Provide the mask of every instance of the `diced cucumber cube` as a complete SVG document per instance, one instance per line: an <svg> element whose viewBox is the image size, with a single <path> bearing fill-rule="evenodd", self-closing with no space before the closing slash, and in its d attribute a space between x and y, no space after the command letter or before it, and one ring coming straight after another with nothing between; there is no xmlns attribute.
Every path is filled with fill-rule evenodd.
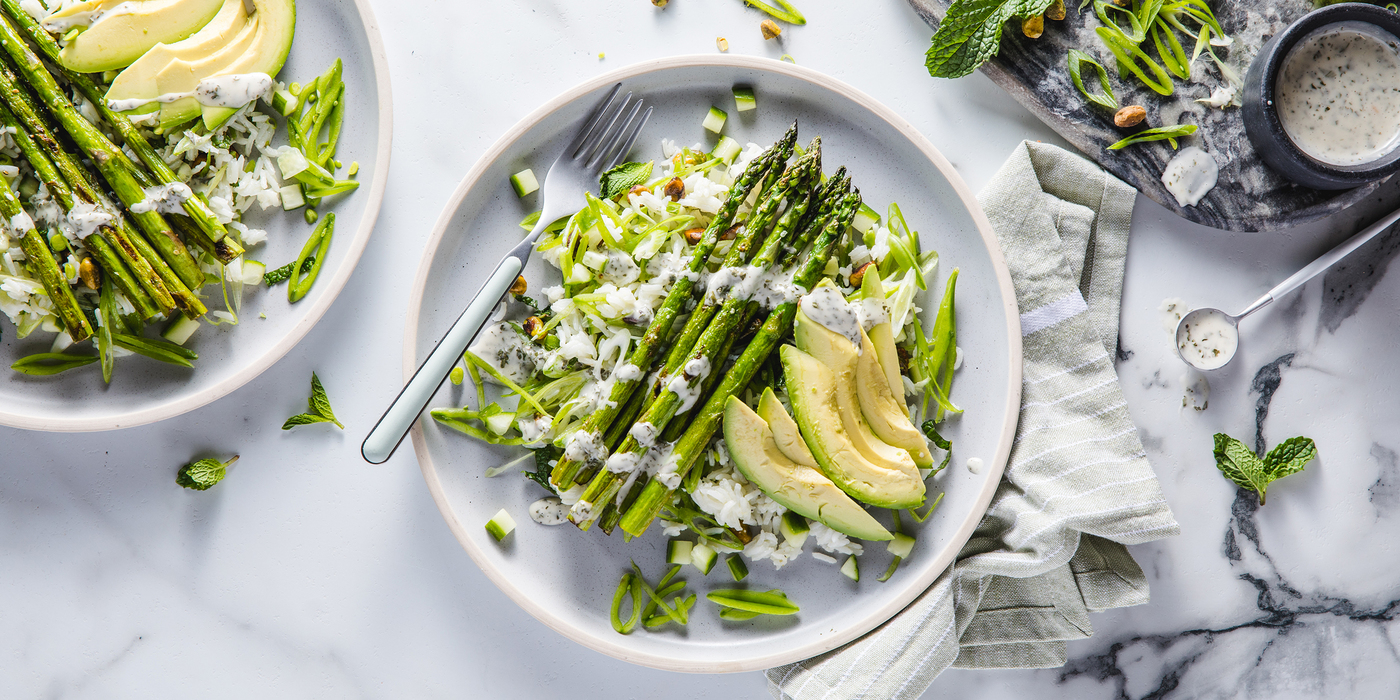
<svg viewBox="0 0 1400 700"><path fill-rule="evenodd" d="M718 559L718 553L712 547L702 544L697 544L692 547L691 554L691 563L704 574L708 574Z"/></svg>
<svg viewBox="0 0 1400 700"><path fill-rule="evenodd" d="M278 166L284 179L292 179L309 168L310 163L299 149L292 147L286 147L280 152L277 158Z"/></svg>
<svg viewBox="0 0 1400 700"><path fill-rule="evenodd" d="M733 578L737 582L742 581L748 574L748 567L739 554L734 554L727 557L726 562Z"/></svg>
<svg viewBox="0 0 1400 700"><path fill-rule="evenodd" d="M780 530L786 540L793 541L799 545L805 542L810 528L807 519L794 511L788 511L783 514Z"/></svg>
<svg viewBox="0 0 1400 700"><path fill-rule="evenodd" d="M580 284L588 282L591 278L591 274L586 266L582 263L575 263L569 275L565 281L570 284Z"/></svg>
<svg viewBox="0 0 1400 700"><path fill-rule="evenodd" d="M903 559L907 559L913 548L915 541L913 537L900 533L895 533L892 540L888 542L887 547L888 551L895 556Z"/></svg>
<svg viewBox="0 0 1400 700"><path fill-rule="evenodd" d="M601 271L608 261L607 256L597 251L589 250L584 253L582 257L582 261L585 266L596 271Z"/></svg>
<svg viewBox="0 0 1400 700"><path fill-rule="evenodd" d="M502 508L486 523L485 528L488 533L498 542L502 541L505 537L515 530L516 526L514 519Z"/></svg>
<svg viewBox="0 0 1400 700"><path fill-rule="evenodd" d="M493 433L498 436L504 435L511 426L515 417L515 413L499 413L485 418L484 421L488 429Z"/></svg>
<svg viewBox="0 0 1400 700"><path fill-rule="evenodd" d="M732 163L742 151L742 146L734 139L727 136L722 136L720 140L710 154L713 157L721 159L726 163Z"/></svg>
<svg viewBox="0 0 1400 700"><path fill-rule="evenodd" d="M266 270L266 264L253 260L244 260L242 266L242 282L246 285L250 285L254 286L262 284Z"/></svg>
<svg viewBox="0 0 1400 700"><path fill-rule="evenodd" d="M867 204L862 203L852 221L851 226L863 234L867 232L871 229L879 222L881 217L871 208Z"/></svg>
<svg viewBox="0 0 1400 700"><path fill-rule="evenodd" d="M724 126L727 117L727 113L715 107L711 107L702 124L704 128L716 134L720 133Z"/></svg>
<svg viewBox="0 0 1400 700"><path fill-rule="evenodd" d="M676 539L671 539L667 545L667 563L684 565L691 564L693 543L688 541Z"/></svg>
<svg viewBox="0 0 1400 700"><path fill-rule="evenodd" d="M526 169L511 176L510 181L512 186L519 197L523 197L532 193L539 189L538 182L531 169Z"/></svg>
<svg viewBox="0 0 1400 700"><path fill-rule="evenodd" d="M854 581L859 581L860 577L858 564L855 556L849 556L840 569L841 573Z"/></svg>
<svg viewBox="0 0 1400 700"><path fill-rule="evenodd" d="M177 315L161 333L163 338L178 345L183 345L201 325L197 319L190 319L182 315Z"/></svg>
<svg viewBox="0 0 1400 700"><path fill-rule="evenodd" d="M302 193L302 188L298 185L287 185L279 189L279 194L284 211L292 211L305 205L305 199Z"/></svg>
<svg viewBox="0 0 1400 700"><path fill-rule="evenodd" d="M736 87L732 89L736 106L736 110L740 112L752 110L756 108L756 100L754 92L751 87Z"/></svg>

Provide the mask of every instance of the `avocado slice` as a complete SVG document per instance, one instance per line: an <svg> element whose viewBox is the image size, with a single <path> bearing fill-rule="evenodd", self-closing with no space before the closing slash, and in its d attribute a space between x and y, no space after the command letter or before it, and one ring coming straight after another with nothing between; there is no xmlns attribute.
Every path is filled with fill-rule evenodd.
<svg viewBox="0 0 1400 700"><path fill-rule="evenodd" d="M863 421L853 398L843 406L838 400L837 375L821 362L793 346L785 345L779 350L796 419L806 442L824 474L852 497L873 505L892 508L916 507L924 502L925 485L910 459L907 467L893 468L874 463L863 455L852 442L847 425Z"/></svg>
<svg viewBox="0 0 1400 700"><path fill-rule="evenodd" d="M275 78L289 52L295 28L295 0L252 0L255 10L241 31L229 44L215 53L196 60L174 59L157 73L157 91L161 95L192 92L204 80L219 76L264 73ZM176 100L161 106L159 131L167 132L192 119L203 116L206 128L213 131L237 111L231 108L203 106L193 97Z"/></svg>
<svg viewBox="0 0 1400 700"><path fill-rule="evenodd" d="M275 78L284 64L291 48L296 24L295 0L253 0L259 25L259 34L253 45L241 59L217 75L228 75L262 73ZM238 110L231 108L204 105L201 110L205 127L211 131L215 130Z"/></svg>
<svg viewBox="0 0 1400 700"><path fill-rule="evenodd" d="M96 16L97 20L70 40L60 52L60 61L65 67L78 72L89 73L120 69L134 62L156 44L177 42L190 36L213 19L223 4L223 0L148 0L126 4L109 0L92 0L70 7L45 19L43 24L62 26L65 19L75 20L84 16Z"/></svg>
<svg viewBox="0 0 1400 700"><path fill-rule="evenodd" d="M195 61L213 54L231 44L249 22L244 0L224 0L217 14L202 28L187 38L170 44L161 43L154 46L119 74L113 81L105 97L108 101L121 100L153 100L160 95L156 79L159 72L176 59ZM139 114L157 111L160 103L151 102L128 113Z"/></svg>
<svg viewBox="0 0 1400 700"><path fill-rule="evenodd" d="M818 464L801 436L799 427L787 412L770 387L766 388L760 399L758 410L759 416L765 421L772 432L779 451L793 462L810 467L817 468Z"/></svg>
<svg viewBox="0 0 1400 700"><path fill-rule="evenodd" d="M902 411L908 416L908 407L902 400L905 394L894 337L892 321L887 321L873 326L869 332L869 336L875 347L877 356L892 395L898 399ZM861 285L861 294L864 299L878 299L885 304L886 294L877 266L870 266L864 274Z"/></svg>
<svg viewBox="0 0 1400 700"><path fill-rule="evenodd" d="M873 432L879 439L893 446L907 451L920 468L931 468L935 463L926 437L910 420L903 401L896 399L892 393L877 357L877 350L870 337L862 329L861 334L863 350L856 363L856 381L857 393L862 413Z"/></svg>
<svg viewBox="0 0 1400 700"><path fill-rule="evenodd" d="M844 336L810 319L802 310L796 316L794 335L798 348L812 356L835 374L837 399L849 438L857 449L870 461L888 469L916 472L918 464L908 451L885 442L874 433L864 416L858 396L858 382L857 368L861 359L855 346ZM873 363L878 371L878 361L872 352L863 357L867 363ZM880 382L885 383L881 373ZM932 465L931 454L928 461Z"/></svg>
<svg viewBox="0 0 1400 700"><path fill-rule="evenodd" d="M736 397L730 396L726 403L723 424L725 439L730 455L740 472L776 502L803 516L816 520L841 533L866 540L884 541L891 540L893 536L865 510L818 470L791 460L780 450L768 423Z"/></svg>

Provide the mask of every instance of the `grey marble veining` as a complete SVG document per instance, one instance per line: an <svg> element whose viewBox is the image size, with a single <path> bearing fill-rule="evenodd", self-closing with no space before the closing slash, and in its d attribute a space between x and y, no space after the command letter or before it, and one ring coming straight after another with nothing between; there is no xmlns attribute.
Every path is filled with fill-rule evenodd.
<svg viewBox="0 0 1400 700"><path fill-rule="evenodd" d="M1334 213L1366 198L1377 186L1369 185L1346 191L1321 191L1294 185L1263 164L1247 139L1239 108L1218 109L1194 102L1210 95L1213 86L1225 83L1209 57L1204 55L1194 63L1190 82L1177 78L1173 95L1162 97L1130 74L1119 77L1114 69L1115 59L1092 30L1101 25L1091 6L1080 9L1078 1L1069 0L1064 21L1046 20L1044 34L1035 40L1024 36L1015 20L1003 28L1000 52L980 70L1082 152L1166 208L1191 221L1226 230L1263 231L1293 226ZM1201 128L1182 145L1197 145L1213 155L1220 168L1218 185L1196 206L1180 206L1159 180L1174 151L1164 142L1141 144L1110 152L1107 147L1137 130L1114 127L1111 112L1086 102L1071 81L1066 67L1067 51L1073 47L1092 55L1108 70L1120 105L1142 105L1147 111L1146 127L1192 123ZM1237 40L1229 49L1215 49L1222 59L1242 77L1262 43L1312 8L1311 0L1285 0L1261 4L1216 0L1211 6L1223 28ZM937 28L950 0L907 0L930 26ZM1083 75L1086 87L1099 92L1097 80L1087 67ZM1149 55L1156 56L1150 40L1142 44ZM1195 42L1181 39L1188 56Z"/></svg>

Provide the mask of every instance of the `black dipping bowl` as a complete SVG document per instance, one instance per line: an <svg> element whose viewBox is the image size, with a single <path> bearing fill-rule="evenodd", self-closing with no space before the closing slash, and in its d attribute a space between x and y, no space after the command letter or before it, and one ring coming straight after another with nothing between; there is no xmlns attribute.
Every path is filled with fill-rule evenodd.
<svg viewBox="0 0 1400 700"><path fill-rule="evenodd" d="M1328 190L1349 189L1381 179L1400 169L1400 147L1372 162L1353 166L1340 166L1322 162L1306 154L1294 144L1283 128L1274 106L1275 80L1289 51L1303 38L1315 30L1334 23L1349 21L1371 24L1400 39L1400 15L1378 6L1359 3L1342 3L1316 10L1304 16L1265 43L1251 64L1245 78L1242 115L1248 137L1265 162L1285 177L1307 187Z"/></svg>

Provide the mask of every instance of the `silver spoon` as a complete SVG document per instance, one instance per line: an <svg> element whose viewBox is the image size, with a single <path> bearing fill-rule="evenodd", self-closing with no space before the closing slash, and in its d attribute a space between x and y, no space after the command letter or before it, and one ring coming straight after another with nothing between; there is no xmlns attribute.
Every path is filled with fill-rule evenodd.
<svg viewBox="0 0 1400 700"><path fill-rule="evenodd" d="M1201 370L1219 369L1229 363L1235 355L1239 344L1238 323L1244 318L1266 306L1278 298L1298 288L1354 251L1400 219L1400 209L1397 209L1320 257L1279 284L1238 314L1231 315L1215 308L1206 307L1193 310L1182 317L1176 327L1175 344L1178 355L1189 365Z"/></svg>

